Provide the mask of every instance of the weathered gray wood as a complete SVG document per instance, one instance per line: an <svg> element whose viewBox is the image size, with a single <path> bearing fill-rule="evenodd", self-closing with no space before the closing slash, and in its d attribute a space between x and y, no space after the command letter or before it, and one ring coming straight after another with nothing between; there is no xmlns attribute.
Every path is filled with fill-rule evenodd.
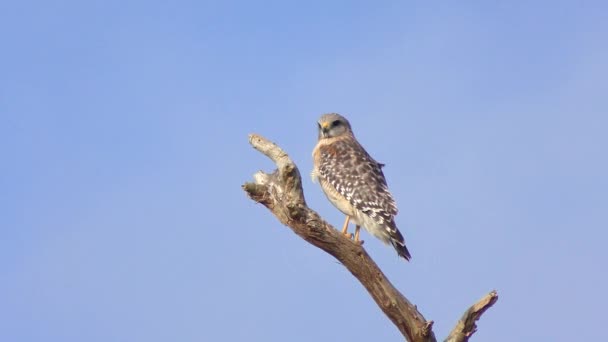
<svg viewBox="0 0 608 342"><path fill-rule="evenodd" d="M491 291L476 303L469 308L463 315L449 335L445 340L445 342L466 342L477 330L476 322L486 310L492 306L498 299L498 295L496 291Z"/></svg>

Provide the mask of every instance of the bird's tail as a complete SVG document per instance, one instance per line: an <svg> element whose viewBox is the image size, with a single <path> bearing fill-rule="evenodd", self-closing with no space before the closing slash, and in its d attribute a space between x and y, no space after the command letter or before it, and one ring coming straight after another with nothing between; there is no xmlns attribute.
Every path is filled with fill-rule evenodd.
<svg viewBox="0 0 608 342"><path fill-rule="evenodd" d="M399 256L403 258L408 261L411 259L411 255L406 246L405 243L403 236L396 228L392 235L391 233L390 240L390 242L397 252Z"/></svg>
<svg viewBox="0 0 608 342"><path fill-rule="evenodd" d="M404 243L401 243L397 241L393 240L391 240L391 242L396 251L397 251L398 255L408 261L411 259L411 255Z"/></svg>

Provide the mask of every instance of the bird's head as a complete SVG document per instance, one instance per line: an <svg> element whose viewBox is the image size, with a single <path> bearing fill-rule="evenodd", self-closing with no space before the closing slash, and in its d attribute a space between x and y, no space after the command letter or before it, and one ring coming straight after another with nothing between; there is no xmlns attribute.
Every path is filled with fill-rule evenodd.
<svg viewBox="0 0 608 342"><path fill-rule="evenodd" d="M344 134L352 134L351 126L347 119L340 115L336 113L323 114L318 121L318 133L319 139L329 138L334 137L340 136Z"/></svg>

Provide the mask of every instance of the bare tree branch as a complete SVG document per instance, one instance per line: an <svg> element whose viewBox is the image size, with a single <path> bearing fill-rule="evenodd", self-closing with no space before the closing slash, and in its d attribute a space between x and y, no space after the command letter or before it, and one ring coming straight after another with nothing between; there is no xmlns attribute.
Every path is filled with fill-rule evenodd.
<svg viewBox="0 0 608 342"><path fill-rule="evenodd" d="M307 206L304 197L300 174L297 167L285 152L275 144L256 134L250 134L249 139L252 146L275 162L278 169L270 174L260 171L255 174L253 183L244 183L243 188L251 199L266 206L282 223L289 227L298 235L308 242L333 256L345 266L365 288L380 308L401 332L408 342L432 342L436 341L432 328L433 322L426 320L413 304L394 287L379 268L362 247L338 232L335 228L326 222L314 211Z"/></svg>
<svg viewBox="0 0 608 342"><path fill-rule="evenodd" d="M486 310L492 306L498 299L498 293L494 290L489 293L468 309L463 315L444 342L466 342L477 330L476 322Z"/></svg>

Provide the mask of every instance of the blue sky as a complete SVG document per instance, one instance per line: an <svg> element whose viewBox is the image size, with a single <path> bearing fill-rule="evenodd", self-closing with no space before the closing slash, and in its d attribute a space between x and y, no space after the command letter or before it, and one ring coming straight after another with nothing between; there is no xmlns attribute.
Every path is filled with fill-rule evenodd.
<svg viewBox="0 0 608 342"><path fill-rule="evenodd" d="M0 4L0 156L0 341L341 341L400 340L400 335L344 267L292 234L262 207L251 202L239 187L259 169L271 170L274 165L248 146L247 133L257 132L280 144L307 175L316 138L316 119L324 112L339 112L349 118L359 140L376 159L386 164L385 173L400 210L397 220L414 258L410 264L398 259L393 251L364 233L365 247L397 287L435 324L437 338L443 338L468 306L493 288L499 291L500 301L481 319L475 341L555 341L596 340L603 336L607 304L608 149L608 44L608 5L601 1L431 2L271 1L265 2L145 1L8 1ZM344 217L327 202L319 188L306 177L304 184L308 204L336 226Z"/></svg>

